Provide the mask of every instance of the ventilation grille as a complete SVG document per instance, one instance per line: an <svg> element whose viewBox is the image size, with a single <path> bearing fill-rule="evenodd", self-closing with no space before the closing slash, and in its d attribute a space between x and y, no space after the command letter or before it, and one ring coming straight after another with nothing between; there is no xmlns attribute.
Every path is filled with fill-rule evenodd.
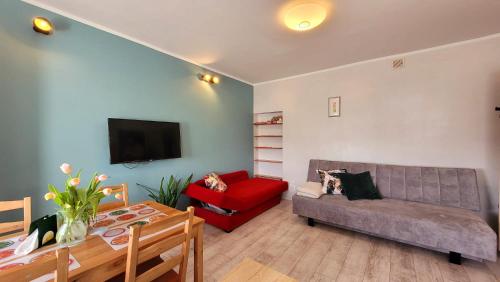
<svg viewBox="0 0 500 282"><path fill-rule="evenodd" d="M405 64L405 62L403 58L401 58L393 60L392 65L393 69L395 70L403 68Z"/></svg>

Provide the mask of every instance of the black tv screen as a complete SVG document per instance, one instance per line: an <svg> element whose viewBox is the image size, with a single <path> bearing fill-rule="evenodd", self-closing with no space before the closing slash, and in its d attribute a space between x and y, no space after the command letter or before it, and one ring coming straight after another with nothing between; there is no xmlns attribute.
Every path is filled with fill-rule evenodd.
<svg viewBox="0 0 500 282"><path fill-rule="evenodd" d="M108 118L108 124L109 138L110 156L111 164L149 161L156 160L177 158L181 158L180 127L179 123L173 122L166 122L148 121Z"/></svg>

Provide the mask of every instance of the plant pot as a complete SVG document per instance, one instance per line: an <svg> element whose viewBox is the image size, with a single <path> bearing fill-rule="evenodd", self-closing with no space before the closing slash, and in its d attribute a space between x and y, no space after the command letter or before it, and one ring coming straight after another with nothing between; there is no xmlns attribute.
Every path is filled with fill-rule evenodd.
<svg viewBox="0 0 500 282"><path fill-rule="evenodd" d="M65 218L63 224L59 227L56 235L56 239L57 243L64 244L75 244L85 239L87 234L88 229L88 225L81 220L72 220Z"/></svg>

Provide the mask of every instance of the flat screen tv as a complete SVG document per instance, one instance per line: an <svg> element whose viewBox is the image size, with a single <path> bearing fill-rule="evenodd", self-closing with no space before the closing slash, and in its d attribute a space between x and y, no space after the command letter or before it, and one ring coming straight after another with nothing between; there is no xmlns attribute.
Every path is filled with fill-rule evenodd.
<svg viewBox="0 0 500 282"><path fill-rule="evenodd" d="M110 157L111 164L152 161L156 160L177 158L181 158L180 124L175 122L166 122L120 119L109 118L108 122Z"/></svg>

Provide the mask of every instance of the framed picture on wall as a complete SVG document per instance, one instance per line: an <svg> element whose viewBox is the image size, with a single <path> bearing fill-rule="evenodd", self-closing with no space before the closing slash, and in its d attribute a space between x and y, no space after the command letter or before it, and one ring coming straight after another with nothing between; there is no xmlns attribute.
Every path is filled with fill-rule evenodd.
<svg viewBox="0 0 500 282"><path fill-rule="evenodd" d="M328 100L328 116L331 117L340 117L340 102L341 98L339 97L329 97Z"/></svg>

